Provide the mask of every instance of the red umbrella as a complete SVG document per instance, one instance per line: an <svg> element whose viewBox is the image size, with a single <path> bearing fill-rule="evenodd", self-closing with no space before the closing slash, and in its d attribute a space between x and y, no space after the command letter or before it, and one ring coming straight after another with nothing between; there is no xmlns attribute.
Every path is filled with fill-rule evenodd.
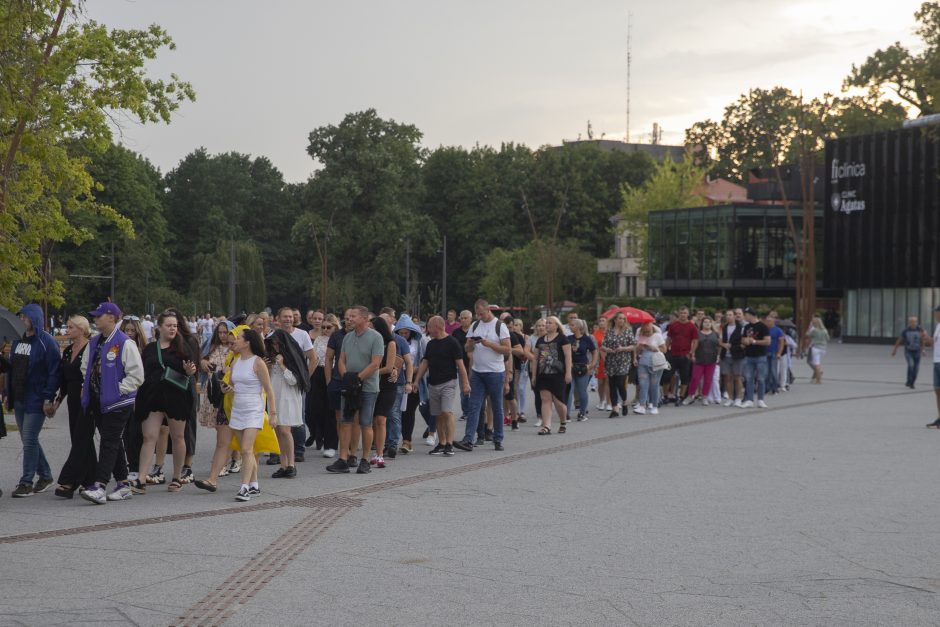
<svg viewBox="0 0 940 627"><path fill-rule="evenodd" d="M633 307L626 306L613 308L602 314L602 317L610 319L617 313L623 313L628 323L633 324L641 324L647 322L654 322L655 318L647 312Z"/></svg>

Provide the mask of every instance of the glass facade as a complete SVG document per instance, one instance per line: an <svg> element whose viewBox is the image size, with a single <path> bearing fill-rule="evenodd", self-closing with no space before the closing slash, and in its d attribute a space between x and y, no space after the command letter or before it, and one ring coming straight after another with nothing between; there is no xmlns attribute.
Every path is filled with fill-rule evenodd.
<svg viewBox="0 0 940 627"><path fill-rule="evenodd" d="M940 288L884 288L880 289L846 289L843 310L842 328L844 336L858 338L886 339L895 337L906 325L908 316L917 316L922 327L930 333L933 326L933 308L940 303Z"/></svg>
<svg viewBox="0 0 940 627"><path fill-rule="evenodd" d="M794 246L788 232L785 209L778 205L722 205L717 206L657 211L648 214L649 238L648 265L650 287L668 291L723 293L738 291L753 294L792 290L794 286L795 266ZM816 243L817 259L821 259L822 233L822 209L816 212ZM801 209L794 206L794 223L798 232L802 223Z"/></svg>

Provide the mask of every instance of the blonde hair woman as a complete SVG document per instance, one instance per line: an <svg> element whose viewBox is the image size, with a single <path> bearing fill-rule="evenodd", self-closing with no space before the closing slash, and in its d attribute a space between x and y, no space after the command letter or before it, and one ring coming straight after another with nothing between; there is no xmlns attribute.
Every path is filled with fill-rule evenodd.
<svg viewBox="0 0 940 627"><path fill-rule="evenodd" d="M806 340L809 344L808 351L808 361L814 372L812 382L820 385L823 372L821 366L822 359L825 356L829 335L823 323L822 319L818 316L814 316L810 327L806 333Z"/></svg>
<svg viewBox="0 0 940 627"><path fill-rule="evenodd" d="M538 434L547 435L551 433L552 408L558 413L560 424L558 432L565 433L567 424L567 400L566 387L572 382L572 364L571 347L564 333L560 320L554 316L548 316L545 325L546 330L545 335L539 338L535 346L536 359L533 374L534 384L541 400L543 425Z"/></svg>
<svg viewBox="0 0 940 627"><path fill-rule="evenodd" d="M84 316L74 315L68 319L66 337L72 342L65 349L61 358L59 374L59 390L55 406L57 410L63 400L67 398L67 403L71 446L68 457L60 472L55 496L72 499L75 491L81 485L91 485L95 482L96 454L94 441L95 427L93 418L89 419L81 409L81 395L83 380L81 369L82 356L88 344L91 333L89 322Z"/></svg>

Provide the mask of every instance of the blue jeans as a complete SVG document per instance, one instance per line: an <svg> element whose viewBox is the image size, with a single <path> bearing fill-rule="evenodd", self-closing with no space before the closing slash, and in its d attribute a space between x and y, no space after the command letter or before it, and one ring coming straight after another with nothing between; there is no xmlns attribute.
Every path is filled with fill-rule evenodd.
<svg viewBox="0 0 940 627"><path fill-rule="evenodd" d="M480 372L472 370L470 376L471 391L468 410L466 414L466 424L464 442L471 444L475 442L480 415L485 403L485 398L489 395L493 414L493 442L503 442L503 387L505 379L505 372Z"/></svg>
<svg viewBox="0 0 940 627"><path fill-rule="evenodd" d="M42 412L32 413L25 411L25 404L15 403L14 408L15 419L20 435L23 447L23 474L18 483L32 485L37 473L40 478L52 480L53 474L39 442L39 435L45 420L45 416Z"/></svg>
<svg viewBox="0 0 940 627"><path fill-rule="evenodd" d="M765 380L765 388L767 392L776 393L779 387L778 378L778 372L779 368L778 361L776 354L766 356L766 358L768 371Z"/></svg>
<svg viewBox="0 0 940 627"><path fill-rule="evenodd" d="M648 351L644 351L641 355L638 365L637 376L639 387L638 406L644 408L648 405L652 407L658 407L661 391L660 382L664 370L654 370L652 367L652 354Z"/></svg>
<svg viewBox="0 0 940 627"><path fill-rule="evenodd" d="M527 366L524 364L521 370L517 371L518 376L513 383L516 385L516 396L518 411L522 415L525 410L527 399L527 393L530 386Z"/></svg>
<svg viewBox="0 0 940 627"><path fill-rule="evenodd" d="M294 451L295 455L303 455L306 448L305 443L306 437L306 427L304 424L290 428L294 443Z"/></svg>
<svg viewBox="0 0 940 627"><path fill-rule="evenodd" d="M757 400L764 400L765 384L767 377L768 360L766 356L759 357L746 357L744 367L745 401L754 401L755 378L756 378L757 396Z"/></svg>
<svg viewBox="0 0 940 627"><path fill-rule="evenodd" d="M402 411L401 406L404 395L404 385L397 385L395 399L386 421L387 434L385 446L389 449L397 449L401 441L402 417Z"/></svg>
<svg viewBox="0 0 940 627"><path fill-rule="evenodd" d="M573 377L572 385L570 387L570 392L568 400L568 413L569 419L572 415L573 409L573 400L576 393L579 405L579 414L586 415L589 409L589 404L588 387L591 377L590 373L577 377Z"/></svg>
<svg viewBox="0 0 940 627"><path fill-rule="evenodd" d="M918 375L921 356L920 350L913 351L905 349L905 356L907 363L907 385L912 387L915 383Z"/></svg>

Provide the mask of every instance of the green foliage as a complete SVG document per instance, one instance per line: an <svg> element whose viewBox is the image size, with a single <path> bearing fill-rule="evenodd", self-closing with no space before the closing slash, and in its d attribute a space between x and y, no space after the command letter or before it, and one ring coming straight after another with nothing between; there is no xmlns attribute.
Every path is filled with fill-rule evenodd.
<svg viewBox="0 0 940 627"><path fill-rule="evenodd" d="M129 115L142 122L169 121L172 112L184 101L195 98L191 86L173 75L166 81L149 78L144 66L164 47L174 47L168 34L155 24L146 30L112 30L83 18L78 4L50 0L11 0L0 5L0 59L4 59L0 76L0 259L0 302L10 306L27 298L62 304L64 284L49 270L48 257L54 242L84 243L95 235L82 223L101 217L129 236L133 234L132 222L96 197L97 184L88 170L91 156L107 150L111 140L110 120ZM80 140L83 150L71 149Z"/></svg>
<svg viewBox="0 0 940 627"><path fill-rule="evenodd" d="M578 248L576 242L570 241L553 244L543 240L533 240L523 247L512 250L497 248L487 255L483 263L481 280L478 295L502 306L523 306L528 308L531 315L545 305L546 281L550 275L550 267L553 266L554 292L577 302L592 299L599 280L594 256Z"/></svg>
<svg viewBox="0 0 940 627"><path fill-rule="evenodd" d="M768 90L754 89L726 107L721 121L706 120L695 124L686 130L685 143L692 150L697 162L714 175L744 184L751 169L796 162L802 142L812 151L822 151L826 139L837 137L898 128L907 116L903 107L870 93L864 96L833 96L829 94L806 102L787 88L777 87Z"/></svg>
<svg viewBox="0 0 940 627"><path fill-rule="evenodd" d="M693 159L688 157L677 163L667 156L664 161L656 166L650 178L641 185L633 186L625 183L622 187L622 206L617 227L620 232L628 232L636 238L639 250L646 251L648 238L648 215L650 211L700 206L705 204L705 199L699 192L705 180L705 171L695 163ZM645 269L646 259L645 253L640 259L640 266Z"/></svg>
<svg viewBox="0 0 940 627"><path fill-rule="evenodd" d="M925 44L918 54L896 42L887 48L875 50L859 67L853 64L851 72L844 82L844 88L859 87L880 94L888 91L908 105L918 109L921 116L938 113L937 104L940 100L940 5L936 2L924 2L915 14L918 24L915 30Z"/></svg>
<svg viewBox="0 0 940 627"><path fill-rule="evenodd" d="M190 286L188 303L192 302L192 311L199 312L226 313L230 314L241 311L257 312L270 304L267 295L264 263L260 247L251 241L242 241L218 240L214 249L209 253L197 254L194 259L195 271ZM233 244L236 269L236 293L235 312L229 312L229 284Z"/></svg>

